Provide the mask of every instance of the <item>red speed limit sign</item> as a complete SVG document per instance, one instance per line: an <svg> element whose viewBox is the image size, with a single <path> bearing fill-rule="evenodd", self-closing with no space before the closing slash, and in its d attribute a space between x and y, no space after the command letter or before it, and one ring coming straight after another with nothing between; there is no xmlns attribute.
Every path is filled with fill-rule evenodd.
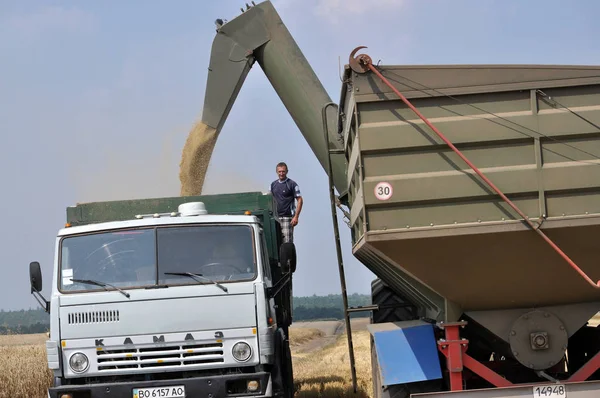
<svg viewBox="0 0 600 398"><path fill-rule="evenodd" d="M377 199L380 200L387 200L391 198L393 193L393 190L392 185L386 182L380 182L375 186L374 193Z"/></svg>

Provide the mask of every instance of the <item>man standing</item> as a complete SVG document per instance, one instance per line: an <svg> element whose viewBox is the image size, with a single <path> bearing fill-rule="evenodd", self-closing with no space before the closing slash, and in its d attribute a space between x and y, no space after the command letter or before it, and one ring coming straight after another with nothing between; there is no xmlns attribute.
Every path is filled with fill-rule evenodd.
<svg viewBox="0 0 600 398"><path fill-rule="evenodd" d="M286 163L281 162L276 165L276 171L279 178L271 183L270 190L277 204L278 214L281 224L284 242L293 242L293 229L298 223L298 218L302 209L303 201L298 184L294 181L287 177L288 169ZM297 209L296 207L297 200Z"/></svg>

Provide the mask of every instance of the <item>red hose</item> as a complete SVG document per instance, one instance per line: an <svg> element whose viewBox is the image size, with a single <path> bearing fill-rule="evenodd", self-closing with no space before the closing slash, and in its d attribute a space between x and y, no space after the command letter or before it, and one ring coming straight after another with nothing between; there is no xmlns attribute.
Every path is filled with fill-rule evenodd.
<svg viewBox="0 0 600 398"><path fill-rule="evenodd" d="M389 82L372 64L369 57L365 56L358 56L358 62L365 66L378 76L414 113L425 123L463 160L512 208L516 211L531 228L536 232L576 271L594 288L600 288L600 280L596 283L567 256L555 243L530 221L520 209L511 201L473 164L433 125Z"/></svg>

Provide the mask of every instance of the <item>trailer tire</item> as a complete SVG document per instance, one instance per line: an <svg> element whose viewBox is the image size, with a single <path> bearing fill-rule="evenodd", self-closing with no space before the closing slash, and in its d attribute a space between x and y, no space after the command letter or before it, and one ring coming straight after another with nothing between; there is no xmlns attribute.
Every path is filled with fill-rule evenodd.
<svg viewBox="0 0 600 398"><path fill-rule="evenodd" d="M412 304L402 297L401 297L393 291L380 279L375 279L371 285L372 304L383 306L392 306L397 305L398 307L387 308L373 311L372 316L371 323L377 323L403 321L418 319L416 308L414 306L406 307L406 304Z"/></svg>

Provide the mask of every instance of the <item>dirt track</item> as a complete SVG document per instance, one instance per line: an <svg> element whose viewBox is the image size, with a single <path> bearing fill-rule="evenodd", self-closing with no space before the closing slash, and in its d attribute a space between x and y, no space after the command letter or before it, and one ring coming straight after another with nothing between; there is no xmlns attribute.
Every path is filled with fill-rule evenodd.
<svg viewBox="0 0 600 398"><path fill-rule="evenodd" d="M298 322L294 322L290 328L307 328L318 329L325 333L323 337L311 340L295 349L298 352L311 352L322 348L334 343L337 337L346 332L345 322L343 321L320 321ZM352 331L366 330L366 326L369 322L369 318L358 318L351 320L351 325Z"/></svg>

